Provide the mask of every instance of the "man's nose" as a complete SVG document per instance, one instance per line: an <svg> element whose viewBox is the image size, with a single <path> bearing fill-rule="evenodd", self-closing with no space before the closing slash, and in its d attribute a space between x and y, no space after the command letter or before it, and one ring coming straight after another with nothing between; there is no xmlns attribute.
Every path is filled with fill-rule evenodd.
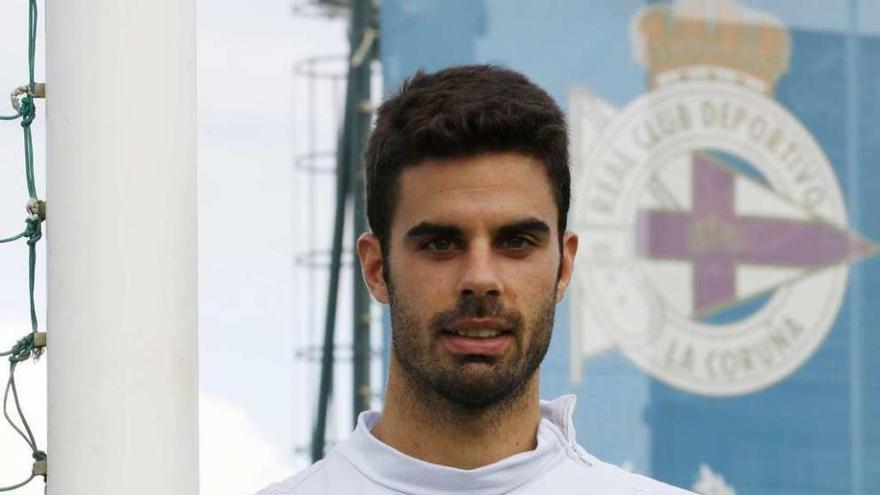
<svg viewBox="0 0 880 495"><path fill-rule="evenodd" d="M501 294L502 284L496 261L493 256L491 246L482 246L476 242L468 251L462 270L459 290L460 294L467 296L497 296Z"/></svg>

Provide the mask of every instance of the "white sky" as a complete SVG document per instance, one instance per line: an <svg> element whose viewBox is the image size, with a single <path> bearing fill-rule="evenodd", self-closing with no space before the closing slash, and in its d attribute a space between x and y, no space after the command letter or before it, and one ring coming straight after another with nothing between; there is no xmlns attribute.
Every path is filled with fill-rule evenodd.
<svg viewBox="0 0 880 495"><path fill-rule="evenodd" d="M309 441L300 435L309 428L313 411L311 390L296 390L293 362L294 331L302 331L301 321L308 312L303 301L322 306L322 297L308 297L295 287L299 279L291 260L306 246L301 235L303 213L329 217L332 211L314 211L306 200L323 204L329 180L318 178L317 194L306 198L301 176L292 169L295 135L302 133L302 122L294 117L303 113L307 99L291 73L295 62L309 56L344 53L348 50L344 21L293 16L290 0L263 0L257 9L253 3L229 0L199 1L198 27L199 209L199 284L202 494L247 494L302 467L292 456L293 445ZM5 349L29 331L26 285L26 246L22 243L0 245L0 348ZM0 238L22 231L26 198L19 124L0 121ZM26 82L26 1L4 4L4 26L0 34L0 95ZM20 365L19 378L24 408L41 445L45 447L45 361ZM30 468L30 455L25 445L4 422L0 424L0 486L17 482ZM38 102L39 112L34 128L39 192L45 192L43 104ZM45 322L45 244L41 243L37 298L41 322ZM44 51L42 16L37 54L38 80L43 80ZM40 482L14 493L33 495L43 494ZM0 101L0 114L13 113L4 96ZM7 372L0 370L0 380L5 381ZM325 109L318 119L331 117Z"/></svg>

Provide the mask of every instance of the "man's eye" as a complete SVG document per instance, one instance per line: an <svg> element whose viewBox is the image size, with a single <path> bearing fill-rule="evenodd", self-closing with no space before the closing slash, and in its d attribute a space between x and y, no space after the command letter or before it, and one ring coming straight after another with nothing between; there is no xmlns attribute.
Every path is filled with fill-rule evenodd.
<svg viewBox="0 0 880 495"><path fill-rule="evenodd" d="M504 239L500 244L502 248L505 249L520 250L526 248L534 244L530 240L525 237L521 236L515 236Z"/></svg>
<svg viewBox="0 0 880 495"><path fill-rule="evenodd" d="M443 253L451 251L456 247L454 242L448 239L442 238L436 238L424 243L422 247L426 250L432 252L439 253Z"/></svg>

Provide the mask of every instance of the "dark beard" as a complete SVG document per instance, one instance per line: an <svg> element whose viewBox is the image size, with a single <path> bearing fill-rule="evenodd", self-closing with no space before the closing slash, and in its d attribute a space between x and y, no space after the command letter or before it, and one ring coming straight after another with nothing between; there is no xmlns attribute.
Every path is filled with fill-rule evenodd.
<svg viewBox="0 0 880 495"><path fill-rule="evenodd" d="M455 308L435 315L424 329L405 306L398 301L392 291L389 295L392 326L392 347L395 357L414 389L416 399L431 407L438 406L436 398L462 412L478 413L490 409L502 409L520 396L542 361L549 346L555 309L555 298L550 294L534 319L524 326L524 318L518 313L504 308L496 298L489 296L462 296ZM452 366L445 360L441 363L433 353L436 337L456 319L490 317L503 320L506 326L512 329L515 345L514 353L502 357L478 355L457 356Z"/></svg>

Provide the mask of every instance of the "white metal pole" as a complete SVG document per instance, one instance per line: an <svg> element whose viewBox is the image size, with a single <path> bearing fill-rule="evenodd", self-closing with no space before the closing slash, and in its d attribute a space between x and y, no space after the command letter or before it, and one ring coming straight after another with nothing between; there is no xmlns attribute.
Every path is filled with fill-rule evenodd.
<svg viewBox="0 0 880 495"><path fill-rule="evenodd" d="M198 491L197 258L196 90L195 0L46 0L47 115L48 375L48 486L50 495L196 495Z"/></svg>

